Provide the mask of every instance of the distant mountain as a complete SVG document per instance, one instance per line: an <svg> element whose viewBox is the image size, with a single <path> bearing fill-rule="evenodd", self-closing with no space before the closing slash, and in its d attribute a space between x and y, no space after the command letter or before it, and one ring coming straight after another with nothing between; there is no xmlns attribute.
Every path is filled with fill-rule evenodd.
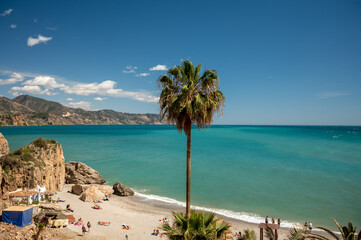
<svg viewBox="0 0 361 240"><path fill-rule="evenodd" d="M121 125L125 124L144 125L149 125L162 124L162 123L158 114L134 114L117 112L112 110L108 110L88 111L78 108L75 109L64 106L59 103L27 95L22 95L13 99L9 99L5 97L0 97L0 126L28 126L51 125Z"/></svg>

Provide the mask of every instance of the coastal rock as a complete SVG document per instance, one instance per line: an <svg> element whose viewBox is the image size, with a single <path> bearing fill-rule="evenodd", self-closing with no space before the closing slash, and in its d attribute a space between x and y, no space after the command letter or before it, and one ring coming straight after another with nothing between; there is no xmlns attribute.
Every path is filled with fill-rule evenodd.
<svg viewBox="0 0 361 240"><path fill-rule="evenodd" d="M65 168L63 150L60 144L53 140L48 140L41 138L39 138L28 145L6 155L2 157L1 166L3 173L0 180L0 188L2 193L15 190L19 188L29 187L33 188L37 186L45 186L48 191L59 191L63 189L65 176Z"/></svg>
<svg viewBox="0 0 361 240"><path fill-rule="evenodd" d="M4 155L6 155L10 152L8 143L4 136L0 133L0 157Z"/></svg>
<svg viewBox="0 0 361 240"><path fill-rule="evenodd" d="M83 163L70 161L65 164L65 168L66 172L65 180L67 184L102 184L106 182L98 172Z"/></svg>
<svg viewBox="0 0 361 240"><path fill-rule="evenodd" d="M75 184L74 186L73 184L71 191L73 194L80 195L89 187L89 185L85 185Z"/></svg>
<svg viewBox="0 0 361 240"><path fill-rule="evenodd" d="M120 196L132 196L134 195L134 191L122 184L118 182L116 182L113 186L114 194Z"/></svg>
<svg viewBox="0 0 361 240"><path fill-rule="evenodd" d="M105 195L109 196L110 195L114 192L113 191L109 186L103 185L105 186L97 185L91 185L81 194L80 199L86 202L100 201L104 199Z"/></svg>

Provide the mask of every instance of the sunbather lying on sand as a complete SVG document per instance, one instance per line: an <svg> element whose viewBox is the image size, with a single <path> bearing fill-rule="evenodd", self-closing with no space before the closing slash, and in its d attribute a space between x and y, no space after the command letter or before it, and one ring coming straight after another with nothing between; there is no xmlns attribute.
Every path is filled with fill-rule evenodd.
<svg viewBox="0 0 361 240"><path fill-rule="evenodd" d="M66 207L66 210L73 212L75 211L71 209L70 205L69 203Z"/></svg>
<svg viewBox="0 0 361 240"><path fill-rule="evenodd" d="M104 222L100 221L99 220L98 225L105 226L111 225L110 224L110 222Z"/></svg>
<svg viewBox="0 0 361 240"><path fill-rule="evenodd" d="M93 209L97 209L98 210L103 209L99 206L101 205L95 204L97 205L93 206Z"/></svg>
<svg viewBox="0 0 361 240"><path fill-rule="evenodd" d="M131 227L125 224L122 224L122 229L125 230L130 230L131 228Z"/></svg>

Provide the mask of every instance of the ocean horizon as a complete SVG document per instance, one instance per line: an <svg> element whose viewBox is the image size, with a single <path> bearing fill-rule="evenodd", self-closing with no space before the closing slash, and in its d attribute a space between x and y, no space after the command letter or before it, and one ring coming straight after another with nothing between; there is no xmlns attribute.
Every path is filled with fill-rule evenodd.
<svg viewBox="0 0 361 240"><path fill-rule="evenodd" d="M350 220L357 226L361 226L361 204L359 200L361 195L361 126L277 125L214 125L199 132L195 126L192 131L192 187L191 204L199 209L213 211L225 216L249 222L261 222L266 216L282 219L283 226L291 226L296 223L312 222L315 226L319 225L334 228L331 216L345 226ZM8 141L12 152L39 137L54 139L62 145L66 161L80 161L97 170L107 180L107 184L112 184L118 181L134 189L138 196L180 206L185 205L186 139L185 134L179 134L174 125L71 125L65 126L0 127L0 131Z"/></svg>

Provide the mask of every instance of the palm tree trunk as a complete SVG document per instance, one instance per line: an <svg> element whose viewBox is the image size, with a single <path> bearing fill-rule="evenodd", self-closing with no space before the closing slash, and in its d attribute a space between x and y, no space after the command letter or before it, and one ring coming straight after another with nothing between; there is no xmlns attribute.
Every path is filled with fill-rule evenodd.
<svg viewBox="0 0 361 240"><path fill-rule="evenodd" d="M191 187L191 122L189 128L188 126L187 137L187 161L186 180L186 217L189 218L190 218L190 205Z"/></svg>

